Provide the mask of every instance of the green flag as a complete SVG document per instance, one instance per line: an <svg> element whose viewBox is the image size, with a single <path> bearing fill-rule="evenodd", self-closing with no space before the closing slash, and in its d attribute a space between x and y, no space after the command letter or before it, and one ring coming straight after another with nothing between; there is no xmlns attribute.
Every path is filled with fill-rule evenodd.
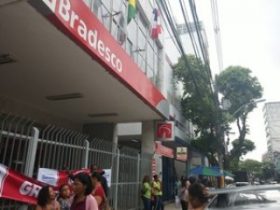
<svg viewBox="0 0 280 210"><path fill-rule="evenodd" d="M136 1L138 0L128 0L128 10L127 23L128 23L135 17L136 13Z"/></svg>

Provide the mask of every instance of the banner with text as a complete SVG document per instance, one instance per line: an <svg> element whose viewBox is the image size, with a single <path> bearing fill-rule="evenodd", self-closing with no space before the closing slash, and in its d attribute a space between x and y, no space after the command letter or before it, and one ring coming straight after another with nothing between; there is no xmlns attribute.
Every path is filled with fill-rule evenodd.
<svg viewBox="0 0 280 210"><path fill-rule="evenodd" d="M23 175L17 172L12 170L1 164L0 165L0 197L3 198L10 199L30 204L35 204L37 203L37 199L36 199L40 190L44 184L39 182L38 181Z"/></svg>

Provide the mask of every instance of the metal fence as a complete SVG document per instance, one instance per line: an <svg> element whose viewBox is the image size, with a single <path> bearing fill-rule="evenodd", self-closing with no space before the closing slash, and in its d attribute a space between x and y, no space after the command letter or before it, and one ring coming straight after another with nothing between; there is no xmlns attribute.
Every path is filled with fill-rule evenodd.
<svg viewBox="0 0 280 210"><path fill-rule="evenodd" d="M95 165L101 168L112 170L112 180L109 195L109 200L113 209L121 210L140 209L140 180L144 174L149 174L151 166L148 167L151 161L150 156L140 156L139 151L125 147L119 148L111 142L104 141L100 139L92 138L86 135L70 130L50 125L44 127L36 125L33 121L27 119L6 114L0 114L0 163L26 175L32 177L37 177L37 172L39 168L50 168L59 170L66 169L78 169ZM0 203L0 210L8 210L18 209L23 204L1 198Z"/></svg>

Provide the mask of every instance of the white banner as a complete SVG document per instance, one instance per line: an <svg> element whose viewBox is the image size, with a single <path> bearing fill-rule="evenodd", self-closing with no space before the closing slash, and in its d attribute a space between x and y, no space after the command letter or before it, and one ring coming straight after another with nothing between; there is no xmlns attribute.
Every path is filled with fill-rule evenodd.
<svg viewBox="0 0 280 210"><path fill-rule="evenodd" d="M57 186L58 178L59 180L58 172L59 171L51 169L45 168L39 168L37 178L37 180L42 182L53 186Z"/></svg>
<svg viewBox="0 0 280 210"><path fill-rule="evenodd" d="M107 181L108 187L111 187L111 182L112 172L111 174L112 170L110 169L104 169L104 173L105 172L103 176L105 177Z"/></svg>

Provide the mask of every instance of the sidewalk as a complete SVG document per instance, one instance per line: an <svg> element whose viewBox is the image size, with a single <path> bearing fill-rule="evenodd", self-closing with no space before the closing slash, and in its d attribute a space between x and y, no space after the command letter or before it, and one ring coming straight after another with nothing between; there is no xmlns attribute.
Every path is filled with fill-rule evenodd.
<svg viewBox="0 0 280 210"><path fill-rule="evenodd" d="M173 202L174 203L169 203L165 205L164 209L167 210L179 210L182 208L177 208L175 207L175 203Z"/></svg>

